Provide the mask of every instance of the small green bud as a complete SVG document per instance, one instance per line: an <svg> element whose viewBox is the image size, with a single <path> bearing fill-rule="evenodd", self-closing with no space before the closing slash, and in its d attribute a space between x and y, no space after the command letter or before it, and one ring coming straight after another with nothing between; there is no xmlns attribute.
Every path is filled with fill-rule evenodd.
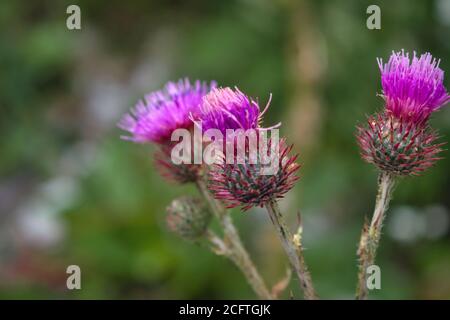
<svg viewBox="0 0 450 320"><path fill-rule="evenodd" d="M166 209L167 213L166 220L169 230L180 236L182 238L186 240L192 241L196 240L204 235L211 219L211 214L200 199L191 197L182 197L172 201L172 202Z"/></svg>

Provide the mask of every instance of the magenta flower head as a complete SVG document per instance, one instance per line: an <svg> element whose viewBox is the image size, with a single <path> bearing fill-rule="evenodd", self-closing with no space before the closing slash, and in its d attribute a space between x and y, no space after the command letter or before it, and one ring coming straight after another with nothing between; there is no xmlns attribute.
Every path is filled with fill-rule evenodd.
<svg viewBox="0 0 450 320"><path fill-rule="evenodd" d="M122 118L118 125L122 129L127 131L132 135L123 137L124 139L139 143L154 143L158 145L159 149L155 154L155 163L162 176L173 182L184 183L196 181L201 173L201 165L193 164L175 164L171 158L171 152L173 145L170 138L175 129L192 129L194 124L192 119L197 119L200 112L200 106L202 99L210 90L216 86L215 82L208 83L197 80L193 84L187 79L182 79L175 83L170 82L161 90L150 93L146 95L144 100L139 101L133 110Z"/></svg>
<svg viewBox="0 0 450 320"><path fill-rule="evenodd" d="M427 121L431 113L439 109L450 100L450 96L446 90L443 83L444 77L444 71L439 68L439 62L428 53L423 54L418 58L414 52L412 59L403 50L397 53L393 52L388 62L383 65L382 59L378 59L378 63L381 73L381 80L383 91L383 96L386 102L386 108L394 117L404 119L419 124Z"/></svg>
<svg viewBox="0 0 450 320"><path fill-rule="evenodd" d="M257 102L249 98L237 88L233 90L227 87L225 88L218 88L214 89L204 97L200 110L200 118L203 131L210 129L216 129L220 131L225 138L226 130L231 129L235 130L240 129L246 130L251 129L258 129L262 116L270 104L270 100L264 111L260 113L260 108Z"/></svg>
<svg viewBox="0 0 450 320"><path fill-rule="evenodd" d="M361 151L361 155L364 160L375 165L380 171L400 176L420 174L430 167L439 159L438 154L442 151L441 144L436 144L437 136L436 132L429 127L428 120L432 112L440 109L450 98L443 84L444 72L438 67L439 63L428 52L418 58L414 55L411 62L409 56L402 51L401 53L393 53L388 63L383 66L381 58L378 62L381 72L381 79L386 107L384 111L369 118L366 126L358 126L356 135Z"/></svg>
<svg viewBox="0 0 450 320"><path fill-rule="evenodd" d="M184 128L191 128L193 124L191 118L198 118L200 104L203 98L210 90L216 86L215 82L208 83L197 80L193 84L187 79L180 79L177 83L171 82L167 83L164 89L147 94L143 100L139 101L133 110L122 118L118 125L122 129L129 132L132 136L125 136L124 139L139 143L152 142L150 143L165 144L170 142L171 134L175 129Z"/></svg>

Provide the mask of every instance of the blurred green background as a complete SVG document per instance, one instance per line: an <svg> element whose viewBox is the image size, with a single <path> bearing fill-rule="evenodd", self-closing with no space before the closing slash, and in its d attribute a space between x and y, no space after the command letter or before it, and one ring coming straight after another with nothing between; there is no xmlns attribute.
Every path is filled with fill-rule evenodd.
<svg viewBox="0 0 450 320"><path fill-rule="evenodd" d="M0 3L0 298L134 298L143 299L208 298L255 298L239 272L229 261L211 254L202 247L183 242L166 230L164 220L165 208L173 198L186 193L195 194L194 188L169 185L155 171L151 160L152 147L120 141L116 121L145 93L160 88L166 81L186 76L194 79L217 80L221 86L235 86L264 103L273 93L273 101L265 120L266 125L283 122L282 132L295 147L302 163L301 180L280 205L294 224L298 208L303 214L306 258L319 294L324 298L353 298L356 280L356 249L364 217L372 212L376 189L376 169L360 160L354 136L355 124L365 121L365 116L382 108L382 99L375 95L381 91L376 57L387 59L392 50L427 51L442 59L441 69L450 71L450 0L416 1L235 0L231 1L8 1ZM445 158L423 176L402 180L397 187L385 225L378 261L382 272L382 289L370 292L373 298L450 299L450 168L450 158L446 152ZM246 245L264 277L271 286L285 275L287 262L265 212L256 208L244 214L235 209L232 214ZM450 140L450 109L446 108L434 116L431 124L441 132L443 142ZM82 290L66 290L66 266L78 264L82 271ZM81 9L82 30L69 31L66 27L66 7L77 3ZM373 3L381 7L381 30L368 30L366 8ZM294 278L282 297L299 296Z"/></svg>

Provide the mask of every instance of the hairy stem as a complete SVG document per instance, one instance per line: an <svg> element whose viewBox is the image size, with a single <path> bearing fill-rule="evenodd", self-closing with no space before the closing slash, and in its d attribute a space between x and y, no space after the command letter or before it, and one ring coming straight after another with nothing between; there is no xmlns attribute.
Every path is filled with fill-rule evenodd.
<svg viewBox="0 0 450 320"><path fill-rule="evenodd" d="M287 255L290 263L299 278L300 286L305 299L312 300L318 298L314 289L310 273L307 268L303 254L303 248L301 242L301 234L298 234L294 237L287 226L283 216L280 211L276 201L271 201L266 204L266 208L269 214L271 220L276 229L278 236Z"/></svg>
<svg viewBox="0 0 450 320"><path fill-rule="evenodd" d="M211 251L218 255L222 255L227 257L230 258L230 249L228 245L224 242L222 238L217 235L211 230L208 229L206 232L206 237L209 242Z"/></svg>
<svg viewBox="0 0 450 320"><path fill-rule="evenodd" d="M373 265L375 262L376 253L378 248L381 235L382 224L391 198L395 183L395 177L389 173L381 172L378 179L378 190L373 217L369 226L366 220L363 228L357 254L358 254L359 259L358 282L356 295L356 299L363 300L368 298L367 277L367 268Z"/></svg>
<svg viewBox="0 0 450 320"><path fill-rule="evenodd" d="M263 280L248 254L241 241L238 233L233 223L231 218L221 204L212 197L203 181L197 181L197 187L213 213L219 221L224 233L224 242L227 249L226 256L231 259L244 275L248 282L259 298L268 300L273 298L270 292L267 288Z"/></svg>

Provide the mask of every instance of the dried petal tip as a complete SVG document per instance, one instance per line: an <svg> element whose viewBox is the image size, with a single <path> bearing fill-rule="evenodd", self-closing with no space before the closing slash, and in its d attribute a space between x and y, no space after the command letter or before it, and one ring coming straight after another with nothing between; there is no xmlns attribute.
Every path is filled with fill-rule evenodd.
<svg viewBox="0 0 450 320"><path fill-rule="evenodd" d="M184 128L189 128L193 125L191 117L196 119L199 113L199 109L202 98L216 85L214 81L209 84L198 80L192 83L187 79L180 79L177 83L170 82L161 90L149 93L144 100L139 101L133 110L122 118L118 125L122 129L129 132L131 136L122 138L140 143L151 142L161 144L167 143L170 139L172 133L175 129Z"/></svg>
<svg viewBox="0 0 450 320"><path fill-rule="evenodd" d="M279 145L279 151L275 154L269 156L271 165L273 170L263 172L264 168L267 169L269 165L262 165L262 160L258 154L256 163L251 162L249 157L245 158L242 165L236 162L232 164L225 163L225 159L219 164L214 165L209 174L210 188L215 198L221 200L230 208L240 206L245 211L255 206L262 206L268 202L283 197L294 185L298 178L295 172L299 169L300 165L296 163L297 156L291 156L289 154L293 146L287 147L282 140Z"/></svg>
<svg viewBox="0 0 450 320"><path fill-rule="evenodd" d="M199 199L191 197L182 197L172 201L171 205L166 209L167 213L166 220L169 230L178 235L185 240L193 241L198 239L204 235L211 219L211 214L206 208L203 202Z"/></svg>
<svg viewBox="0 0 450 320"><path fill-rule="evenodd" d="M368 119L368 124L364 127L358 127L357 132L357 137L361 152L361 156L364 160L377 166L380 170L401 176L412 175L417 175L429 168L439 159L438 154L443 150L439 147L443 145L435 143L437 136L428 126L418 126L401 118L399 120L390 114L384 113L373 116Z"/></svg>
<svg viewBox="0 0 450 320"><path fill-rule="evenodd" d="M428 53L423 54L417 58L415 51L411 61L408 53L402 52L393 53L387 63L384 65L382 59L378 59L378 63L381 73L381 80L383 91L383 95L386 101L386 108L391 114L397 118L401 118L419 124L426 122L432 112L437 110L450 101L450 96L446 90L443 83L444 77L444 71L439 68L439 62Z"/></svg>

